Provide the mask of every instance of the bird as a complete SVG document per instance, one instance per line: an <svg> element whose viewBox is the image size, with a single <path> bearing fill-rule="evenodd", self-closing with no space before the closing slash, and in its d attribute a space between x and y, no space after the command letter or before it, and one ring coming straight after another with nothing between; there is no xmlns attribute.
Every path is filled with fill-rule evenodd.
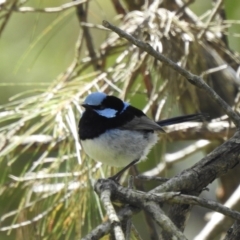
<svg viewBox="0 0 240 240"><path fill-rule="evenodd" d="M92 92L87 96L82 105L85 109L80 119L78 129L79 139L85 153L94 160L101 162L110 166L123 167L123 169L110 178L118 182L124 172L133 165L145 159L151 149L158 142L158 133L165 133L163 127L166 126L191 121L199 121L203 120L203 114L200 113L175 117L155 122L144 114L143 111L133 106L117 97L112 95L108 95L103 92Z"/></svg>

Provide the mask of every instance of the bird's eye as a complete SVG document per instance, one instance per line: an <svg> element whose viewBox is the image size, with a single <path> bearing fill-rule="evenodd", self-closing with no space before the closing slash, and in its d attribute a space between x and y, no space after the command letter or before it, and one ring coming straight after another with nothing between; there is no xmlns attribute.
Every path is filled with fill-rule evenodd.
<svg viewBox="0 0 240 240"><path fill-rule="evenodd" d="M101 110L105 109L105 107L102 103L99 107L99 110Z"/></svg>
<svg viewBox="0 0 240 240"><path fill-rule="evenodd" d="M105 105L101 104L102 105L92 106L92 109L97 110L103 110L107 107Z"/></svg>

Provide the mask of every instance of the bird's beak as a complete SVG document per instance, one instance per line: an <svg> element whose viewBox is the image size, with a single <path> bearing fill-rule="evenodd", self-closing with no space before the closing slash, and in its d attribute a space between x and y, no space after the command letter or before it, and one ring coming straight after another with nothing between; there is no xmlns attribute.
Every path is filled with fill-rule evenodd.
<svg viewBox="0 0 240 240"><path fill-rule="evenodd" d="M82 107L87 108L89 106L86 104L81 104Z"/></svg>
<svg viewBox="0 0 240 240"><path fill-rule="evenodd" d="M92 109L91 105L85 104L84 103L80 105L86 109Z"/></svg>

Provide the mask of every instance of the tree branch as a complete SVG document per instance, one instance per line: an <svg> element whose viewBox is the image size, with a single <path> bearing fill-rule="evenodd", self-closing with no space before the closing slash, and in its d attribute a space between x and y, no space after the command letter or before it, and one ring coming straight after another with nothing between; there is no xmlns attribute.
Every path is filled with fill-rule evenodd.
<svg viewBox="0 0 240 240"><path fill-rule="evenodd" d="M188 80L188 82L196 86L201 89L217 103L224 111L234 123L238 128L240 125L240 118L238 114L232 110L232 108L215 92L212 88L208 86L206 82L200 77L191 73L177 64L175 63L171 60L167 58L159 52L158 52L152 47L147 43L142 42L142 41L135 38L131 35L125 32L119 28L115 26L104 20L102 25L120 35L119 36L126 39L133 44L141 49L145 51L156 59L164 63L183 76Z"/></svg>
<svg viewBox="0 0 240 240"><path fill-rule="evenodd" d="M114 233L116 240L125 240L123 232L121 228L121 224L119 219L112 204L110 199L111 193L109 189L105 189L99 194L101 195L100 199L102 200L104 207L107 213L107 215L111 224L113 228Z"/></svg>
<svg viewBox="0 0 240 240"><path fill-rule="evenodd" d="M237 220L240 220L240 213L218 203L213 201L193 196L185 195L178 192L155 193L154 191L147 193L123 187L115 182L109 179L99 179L95 185L95 190L98 194L102 196L103 192L108 191L111 193L111 200L113 201L117 200L123 203L127 203L133 207L135 207L135 211L129 211L129 207L125 207L119 211L118 216L120 220L125 216L126 212L128 212L127 217L131 217L131 215L140 211L140 209L144 209L151 213L156 222L166 231L171 234L174 232L174 236L177 236L177 239L186 239L184 235L180 232L176 228L170 220L161 209L158 205L160 203L164 203L164 202L181 204L198 205L218 212ZM111 225L111 221L107 222L100 225L88 235L85 239L92 239L88 237L99 233L100 229L105 229L104 232L106 234L110 231Z"/></svg>

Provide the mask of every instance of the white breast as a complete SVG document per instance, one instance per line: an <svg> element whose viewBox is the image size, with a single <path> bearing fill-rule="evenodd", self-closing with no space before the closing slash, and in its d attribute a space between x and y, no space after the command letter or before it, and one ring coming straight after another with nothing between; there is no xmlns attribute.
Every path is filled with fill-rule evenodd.
<svg viewBox="0 0 240 240"><path fill-rule="evenodd" d="M91 158L95 160L111 166L122 167L126 166L131 162L137 159L143 160L145 158L152 146L156 144L158 137L156 133L145 133L138 131L114 129L108 131L96 138L89 140L80 141L84 150Z"/></svg>

